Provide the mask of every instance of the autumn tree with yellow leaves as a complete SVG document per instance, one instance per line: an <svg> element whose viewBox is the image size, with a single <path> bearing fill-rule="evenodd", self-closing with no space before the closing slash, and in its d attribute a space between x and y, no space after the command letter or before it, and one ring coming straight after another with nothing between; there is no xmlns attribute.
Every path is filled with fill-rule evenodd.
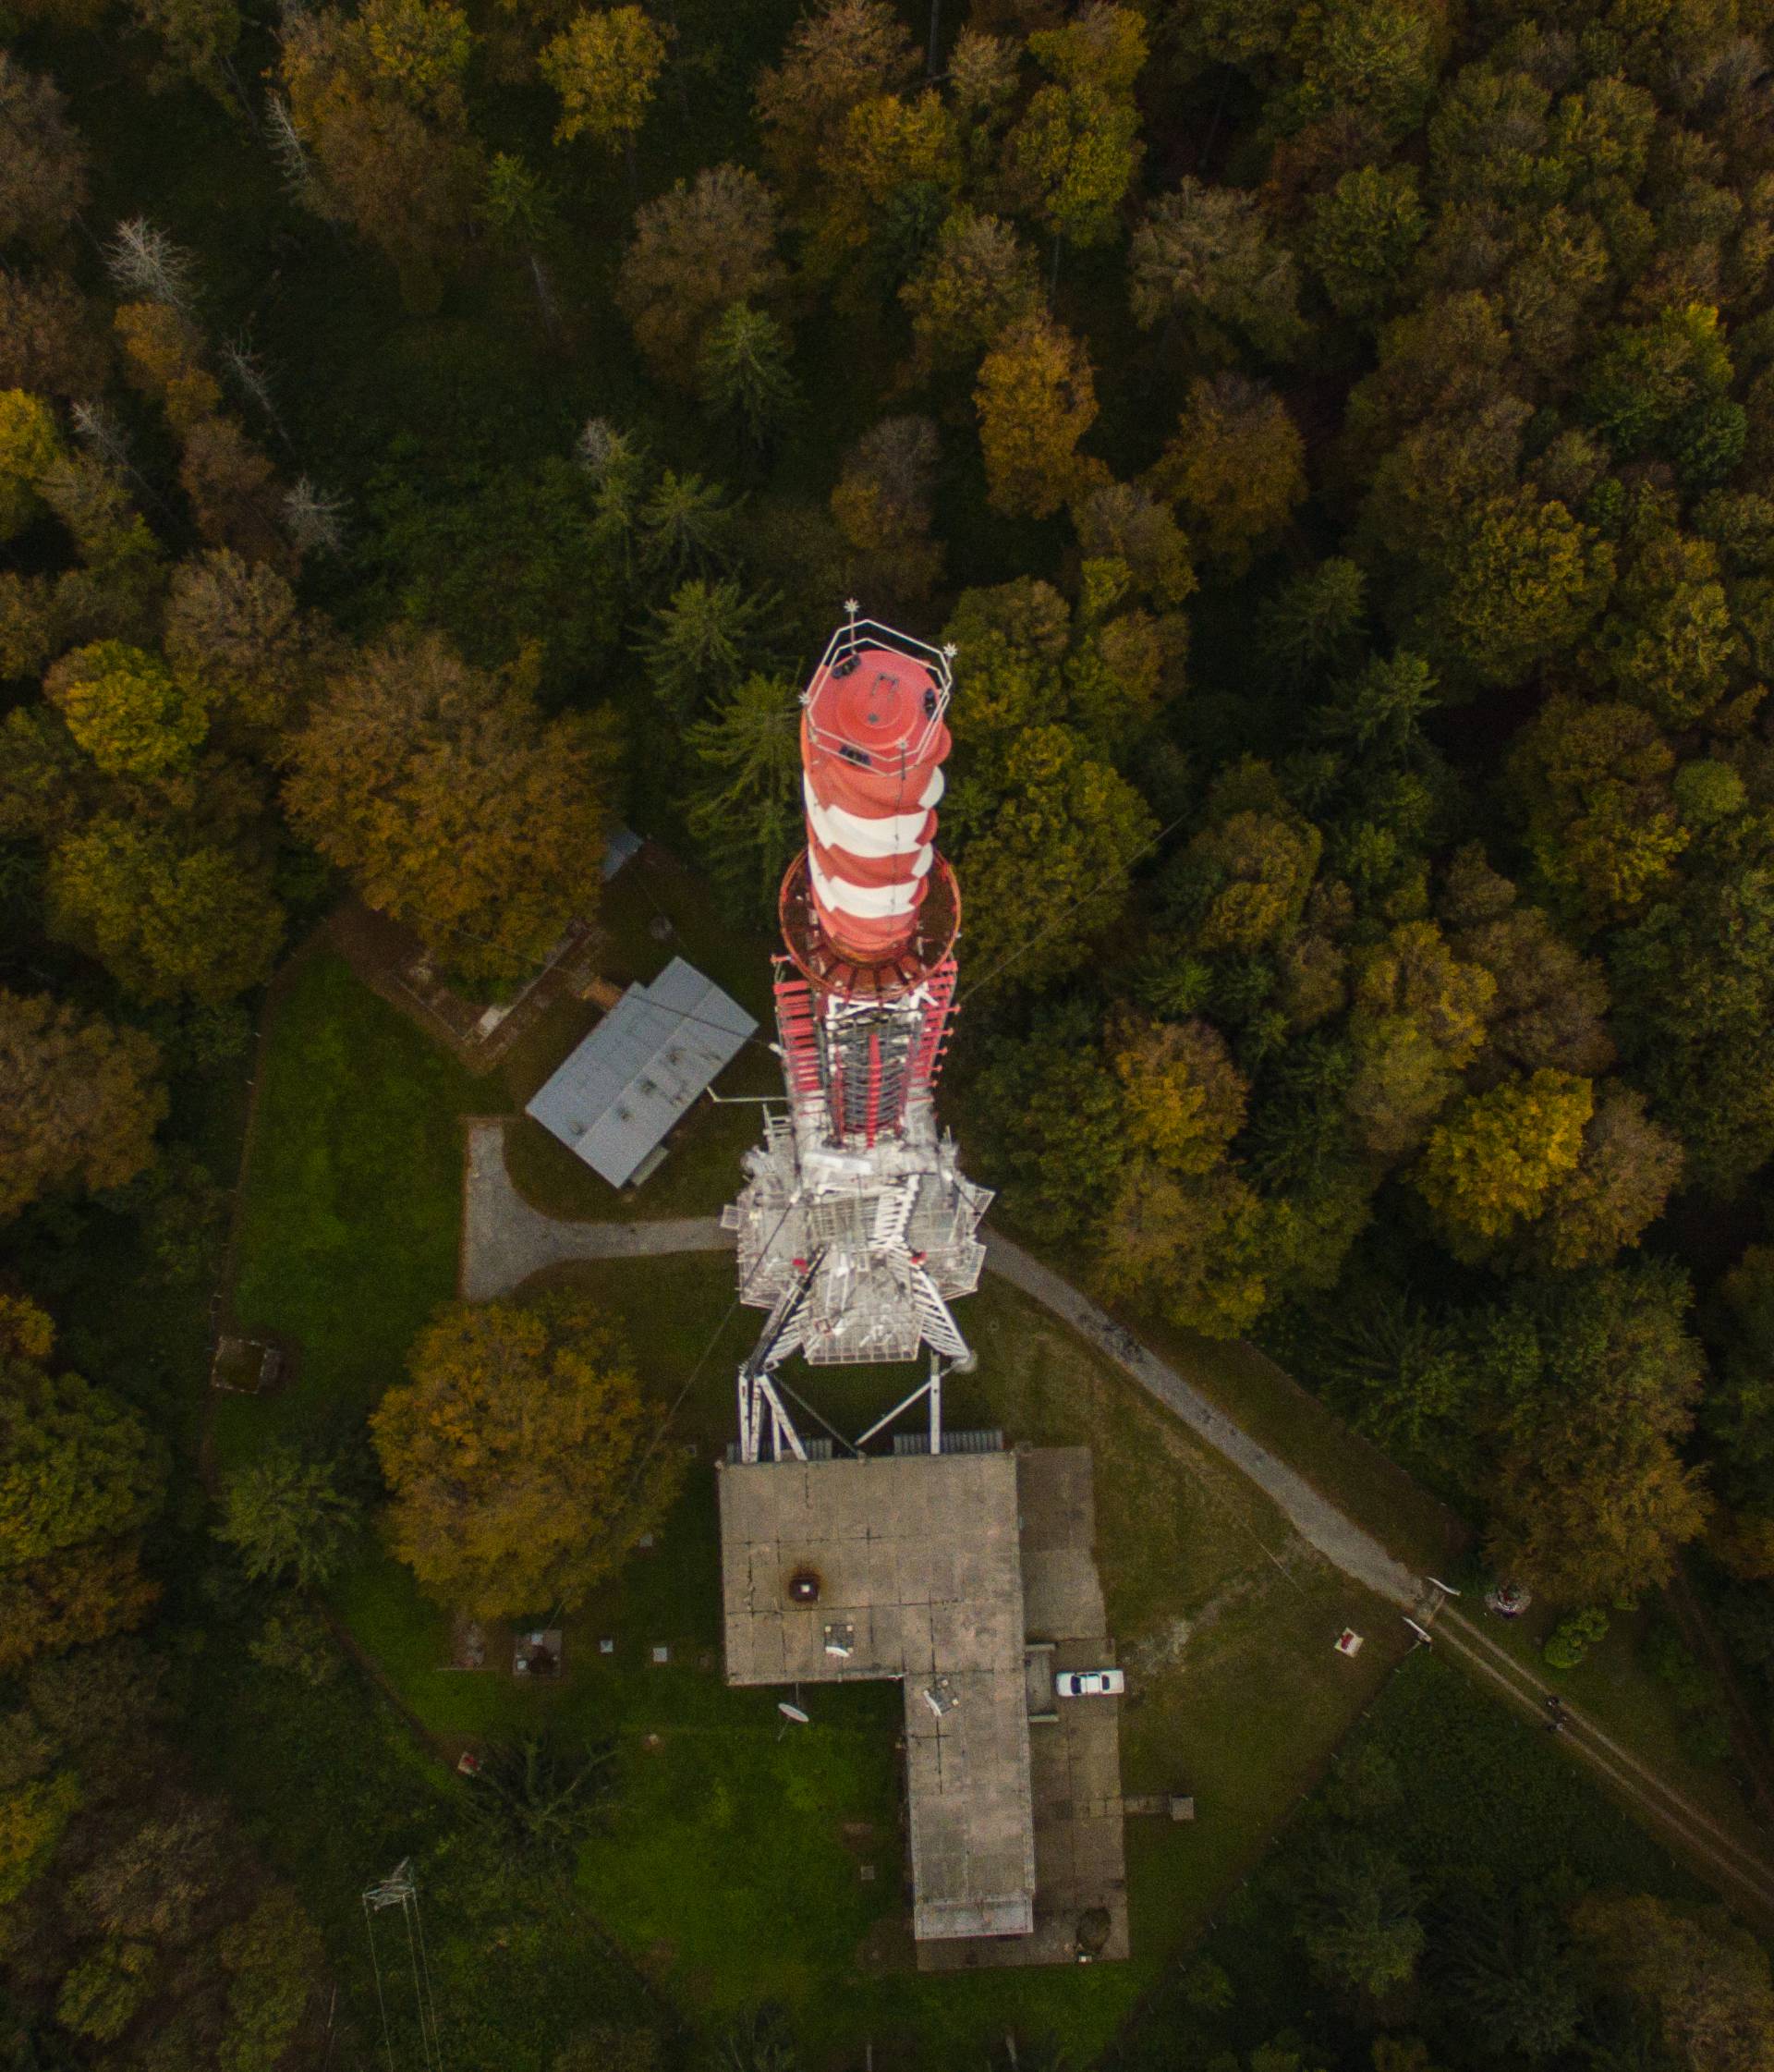
<svg viewBox="0 0 1774 2072"><path fill-rule="evenodd" d="M1668 1580L1680 1547L1702 1532L1710 1511L1702 1476L1678 1450L1692 1426L1705 1372L1701 1348L1683 1324L1692 1294L1679 1271L1661 1262L1644 1262L1531 1292L1513 1308L1511 1324L1493 1343L1505 1382L1501 1454L1494 1481L1487 1554L1498 1568L1565 1604L1604 1603Z"/></svg>
<svg viewBox="0 0 1774 2072"><path fill-rule="evenodd" d="M22 241L44 250L55 247L67 233L87 200L89 154L78 131L67 119L66 99L49 79L26 67L8 51L0 51L0 133L6 138L6 148L0 155L0 247Z"/></svg>
<svg viewBox="0 0 1774 2072"><path fill-rule="evenodd" d="M331 678L291 742L286 800L294 823L325 857L348 872L368 903L411 926L444 964L465 980L510 983L534 971L567 923L595 900L613 757L610 731L577 714L544 721L521 669L498 675L472 668L440 637L401 630L374 644Z"/></svg>
<svg viewBox="0 0 1774 2072"><path fill-rule="evenodd" d="M56 932L98 957L134 997L148 1002L183 998L217 1005L267 980L282 949L285 919L260 858L249 868L238 848L196 821L175 819L155 825L118 812L103 812L61 839L51 856L46 879L50 920Z"/></svg>
<svg viewBox="0 0 1774 2072"><path fill-rule="evenodd" d="M149 778L190 759L209 730L206 702L200 690L173 673L159 656L112 640L72 650L50 670L44 686L50 701L60 709L72 737L101 771L112 775Z"/></svg>
<svg viewBox="0 0 1774 2072"><path fill-rule="evenodd" d="M790 204L797 209L820 185L826 151L853 109L879 96L895 93L911 82L918 61L907 30L887 0L837 0L802 15L790 35L780 64L766 70L759 80L755 107L777 187Z"/></svg>
<svg viewBox="0 0 1774 2072"><path fill-rule="evenodd" d="M1180 519L1202 556L1234 577L1246 571L1258 555L1276 542L1307 490L1304 443L1282 400L1265 385L1233 374L1194 381L1175 433L1148 480L1155 492L1174 501Z"/></svg>
<svg viewBox="0 0 1774 2072"><path fill-rule="evenodd" d="M55 465L65 450L55 414L44 399L17 389L0 392L0 541L7 540L19 531L43 508L40 489Z"/></svg>
<svg viewBox="0 0 1774 2072"><path fill-rule="evenodd" d="M1039 317L1020 326L983 359L975 393L990 503L1005 516L1048 517L1070 499L1087 469L1075 448L1098 414L1090 363L1081 344L1062 327Z"/></svg>
<svg viewBox="0 0 1774 2072"><path fill-rule="evenodd" d="M1651 716L1637 707L1612 701L1582 701L1561 695L1551 699L1518 736L1508 764L1510 781L1525 811L1529 849L1549 897L1589 927L1629 915L1671 881L1691 836L1677 812L1672 786L1676 753Z"/></svg>
<svg viewBox="0 0 1774 2072"><path fill-rule="evenodd" d="M1396 1158L1420 1143L1433 1118L1458 1088L1460 1073L1473 1061L1485 1042L1486 1019L1495 994L1495 981L1486 969L1456 955L1439 928L1430 920L1402 922L1355 960L1350 1039L1355 1066L1346 1099L1357 1141L1369 1152L1383 1159Z"/></svg>
<svg viewBox="0 0 1774 2072"><path fill-rule="evenodd" d="M1415 1182L1455 1256L1478 1256L1538 1215L1560 1179L1575 1172L1581 1156L1584 1131L1594 1111L1594 1091L1587 1079L1544 1069L1525 1078L1504 1082L1487 1092L1468 1095L1429 1133Z"/></svg>
<svg viewBox="0 0 1774 2072"><path fill-rule="evenodd" d="M546 45L538 63L542 78L559 94L563 110L553 134L558 144L584 135L607 149L625 153L633 175L635 142L650 109L668 49L670 30L652 21L639 6L626 6L577 13L565 30Z"/></svg>
<svg viewBox="0 0 1774 2072"><path fill-rule="evenodd" d="M1005 190L1054 238L1054 274L1064 243L1088 247L1109 242L1116 226L1117 212L1140 165L1144 149L1132 90L1148 55L1144 25L1137 10L1094 0L1076 19L1030 35L1027 48L1051 79L1036 91L1002 143Z"/></svg>
<svg viewBox="0 0 1774 2072"><path fill-rule="evenodd" d="M392 1496L387 1523L390 1544L431 1595L480 1619L573 1608L668 1511L681 1473L681 1452L658 1444L658 1414L645 1403L629 1355L602 1312L583 1298L557 1293L527 1305L453 1303L440 1311L411 1350L408 1382L389 1391L371 1418L371 1432Z"/></svg>
<svg viewBox="0 0 1774 2072"><path fill-rule="evenodd" d="M942 369L965 367L1009 334L1036 319L1041 307L1041 288L1035 259L1009 222L963 206L949 213L919 266L899 289L899 299L910 313L915 347L914 370L922 376Z"/></svg>
<svg viewBox="0 0 1774 2072"><path fill-rule="evenodd" d="M152 1041L137 1030L118 1029L48 998L0 991L0 1219L15 1213L49 1189L76 1185L100 1190L122 1186L141 1172L153 1155L153 1134L168 1105L159 1079L160 1055Z"/></svg>
<svg viewBox="0 0 1774 2072"><path fill-rule="evenodd" d="M140 1568L140 1534L163 1501L165 1455L136 1411L113 1394L72 1373L51 1373L47 1365L51 1342L41 1312L15 1311L6 1320L0 1344L0 1672L13 1673L35 1658L140 1625L158 1592Z"/></svg>

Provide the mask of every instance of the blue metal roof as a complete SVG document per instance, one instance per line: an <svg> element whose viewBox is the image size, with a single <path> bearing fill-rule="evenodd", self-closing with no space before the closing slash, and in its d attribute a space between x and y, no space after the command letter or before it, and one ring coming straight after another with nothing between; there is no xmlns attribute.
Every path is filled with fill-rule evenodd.
<svg viewBox="0 0 1774 2072"><path fill-rule="evenodd" d="M756 1029L756 1020L718 987L679 957L652 982L632 985L531 1099L526 1110L611 1184L622 1188Z"/></svg>

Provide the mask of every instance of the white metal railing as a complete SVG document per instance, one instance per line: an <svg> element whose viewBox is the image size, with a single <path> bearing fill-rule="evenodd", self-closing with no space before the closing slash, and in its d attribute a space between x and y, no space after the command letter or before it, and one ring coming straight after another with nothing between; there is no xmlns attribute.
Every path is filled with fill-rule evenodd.
<svg viewBox="0 0 1774 2072"><path fill-rule="evenodd" d="M800 701L808 710L808 730L821 745L837 750L848 745L838 736L820 727L815 710L818 692L831 675L843 672L843 664L868 645L877 646L903 654L925 666L932 676L936 698L926 726L915 743L902 744L901 752L912 762L921 759L941 724L953 689L953 660L957 651L953 643L939 648L870 618L858 618L857 602L846 602L847 620L833 635Z"/></svg>

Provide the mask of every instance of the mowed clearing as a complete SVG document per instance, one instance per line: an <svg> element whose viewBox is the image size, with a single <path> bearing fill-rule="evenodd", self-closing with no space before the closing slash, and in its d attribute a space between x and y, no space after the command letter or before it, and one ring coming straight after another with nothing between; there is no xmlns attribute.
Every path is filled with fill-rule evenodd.
<svg viewBox="0 0 1774 2072"><path fill-rule="evenodd" d="M671 1523L567 1628L568 1674L554 1690L528 1690L505 1675L447 1671L447 1615L420 1597L404 1570L373 1550L337 1586L336 1605L419 1719L444 1735L509 1737L548 1714L577 1733L615 1732L623 1749L623 1788L609 1834L585 1851L582 1888L611 1932L699 2024L719 2022L763 1999L780 1999L838 2050L865 2037L923 2050L925 2063L972 2062L991 2034L1056 2032L1080 2059L1094 2056L1313 1779L1385 1674L1397 1621L1304 1548L1269 1503L1076 1336L991 1278L964 1307L980 1365L948 1384L950 1422L1000 1425L1010 1440L1093 1446L1101 1560L1112 1627L1134 1676L1122 1726L1127 1791L1194 1793L1196 1823L1132 1820L1127 1834L1135 1960L1126 1966L927 1980L905 1974L893 1691L821 1692L816 1726L783 1739L772 1694L729 1691L720 1678L712 1459L731 1433L733 1371L758 1319L732 1309L731 1261L707 1256L563 1267L619 1316L662 1412L676 1405L670 1443L697 1449ZM274 1434L341 1441L399 1374L405 1347L433 1307L452 1295L461 1196L461 1115L507 1109L505 1089L467 1077L330 956L298 971L270 1039L242 1215L237 1302L244 1321L284 1334L298 1352L294 1385L275 1399L229 1399L218 1435L225 1462ZM903 1369L800 1377L842 1425L857 1430L904 1392ZM1355 1663L1331 1650L1345 1622L1376 1636Z"/></svg>

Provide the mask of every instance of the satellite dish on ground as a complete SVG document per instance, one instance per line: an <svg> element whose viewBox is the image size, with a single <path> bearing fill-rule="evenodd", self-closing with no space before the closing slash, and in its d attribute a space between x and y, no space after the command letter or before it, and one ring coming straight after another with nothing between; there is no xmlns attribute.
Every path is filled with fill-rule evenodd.
<svg viewBox="0 0 1774 2072"><path fill-rule="evenodd" d="M778 1711L786 1720L798 1724L810 1724L810 1715L799 1707L787 1701L778 1701Z"/></svg>

